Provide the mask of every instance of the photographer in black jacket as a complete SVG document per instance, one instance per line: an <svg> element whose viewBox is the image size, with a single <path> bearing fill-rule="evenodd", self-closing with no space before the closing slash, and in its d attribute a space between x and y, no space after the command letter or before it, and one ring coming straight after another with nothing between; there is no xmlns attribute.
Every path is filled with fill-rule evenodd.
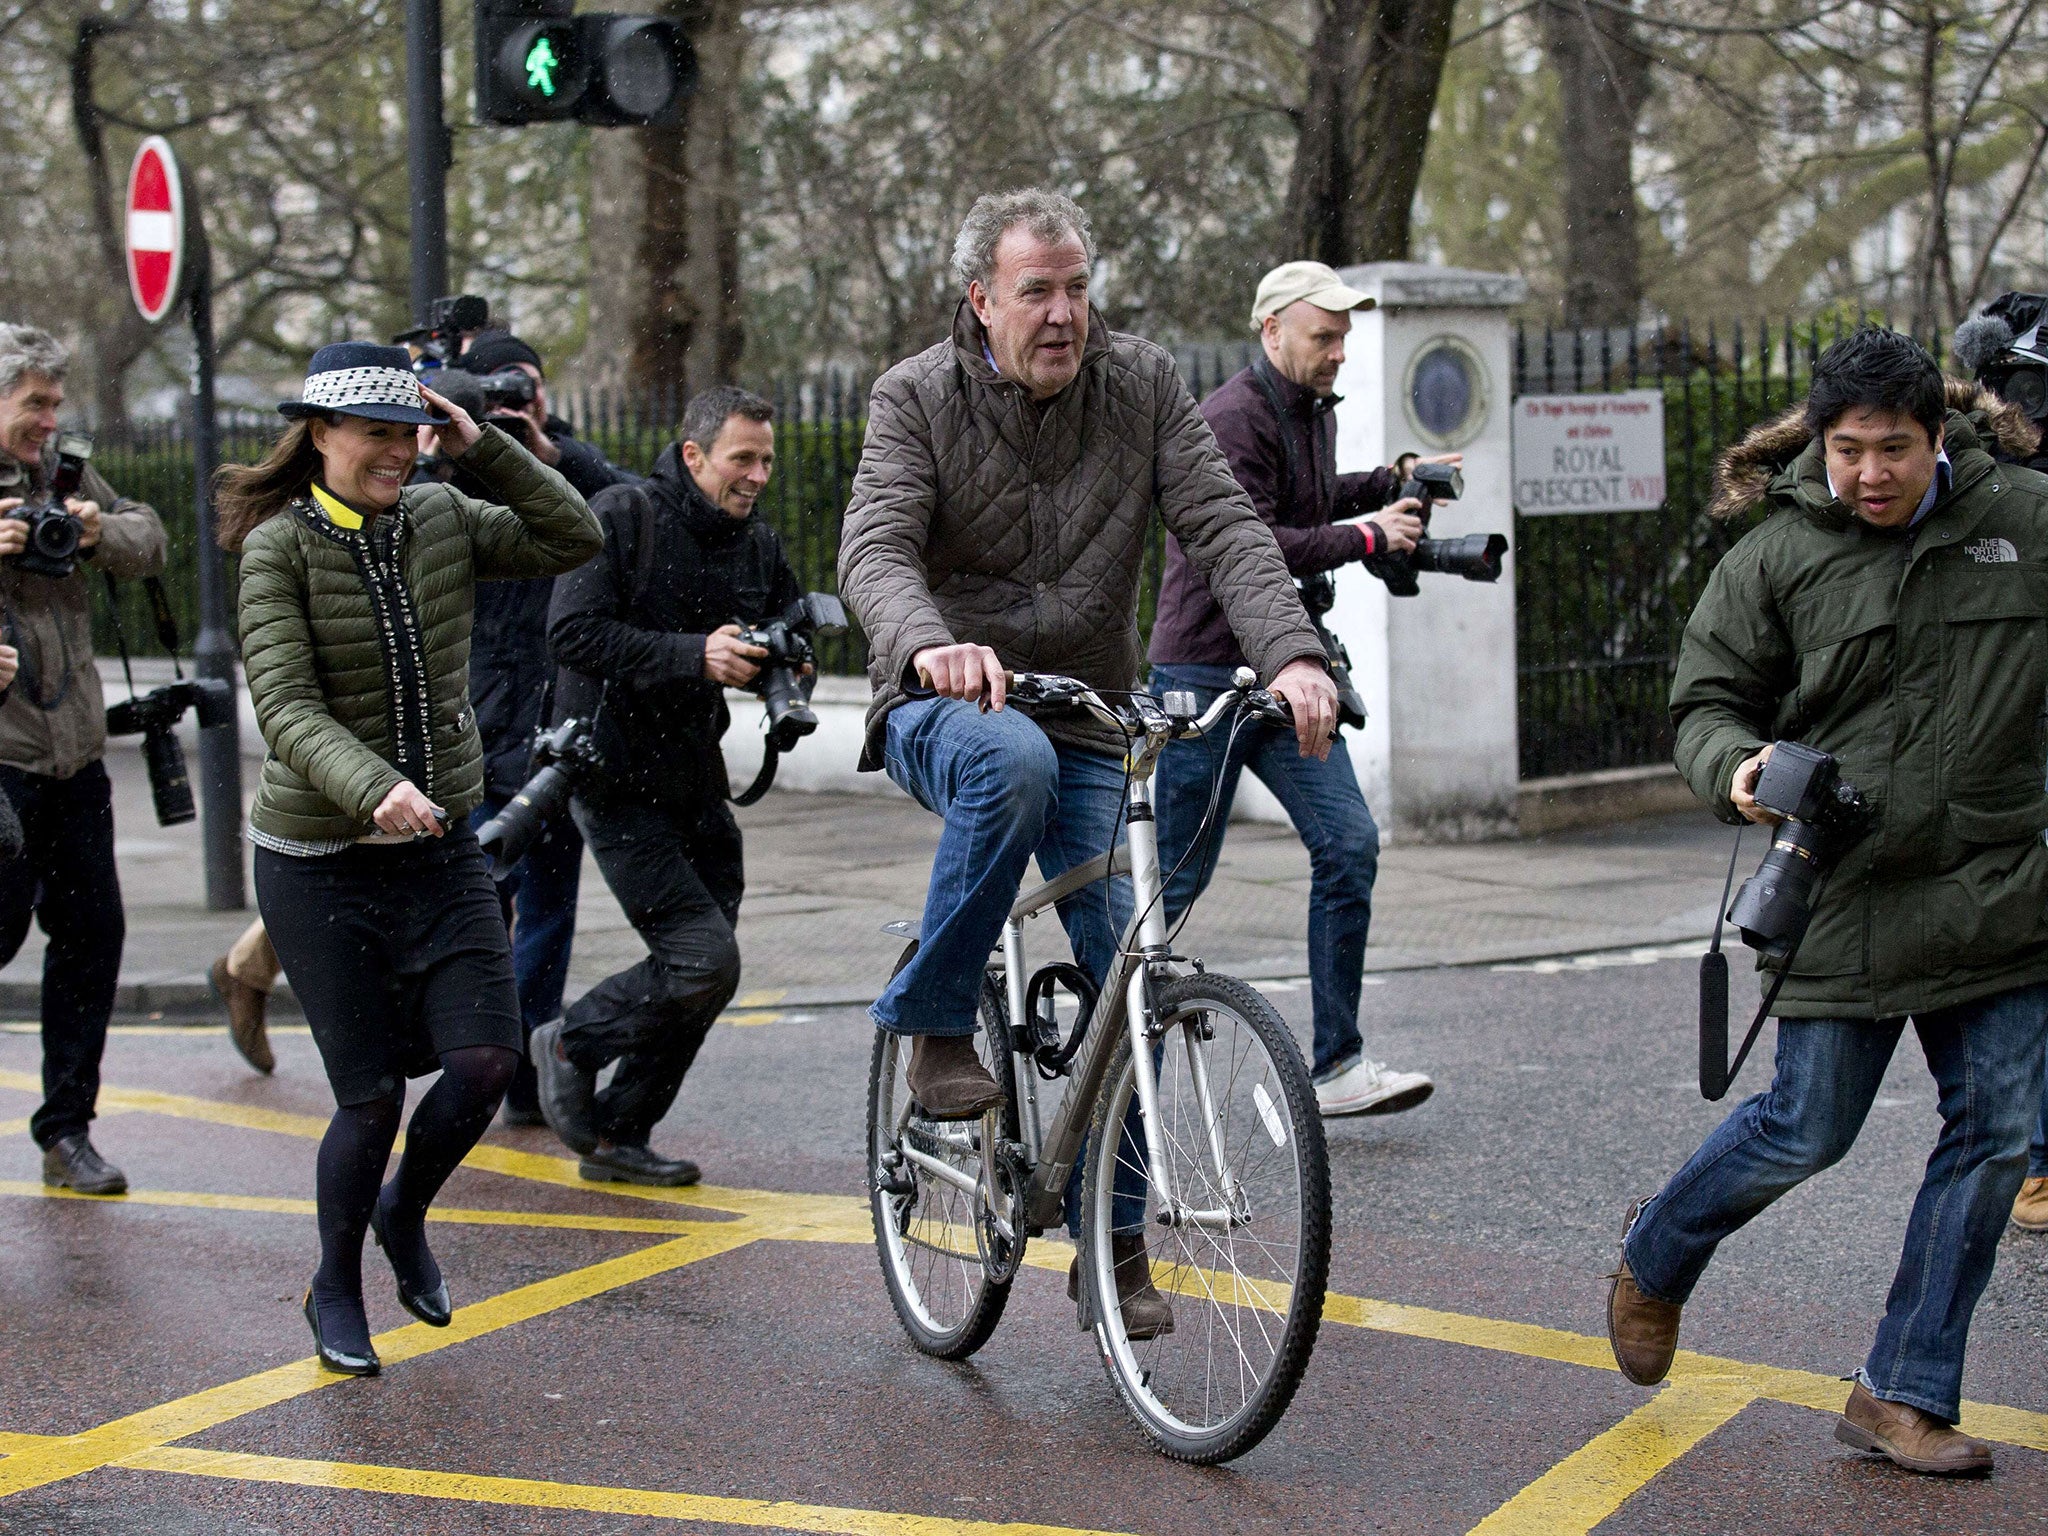
<svg viewBox="0 0 2048 1536"><path fill-rule="evenodd" d="M737 990L740 964L734 929L743 889L742 846L719 742L729 722L722 689L754 682L763 650L739 639L740 628L781 613L802 594L776 533L754 514L774 462L773 409L767 401L738 388L720 386L689 402L678 435L643 486L608 490L591 502L607 534L601 555L556 584L547 636L556 665L602 681L598 736L606 764L573 798L573 815L617 900L649 948L646 960L599 983L531 1040L543 1114L564 1142L579 1153L585 1179L669 1186L696 1182L696 1164L658 1156L648 1144L712 1024ZM614 1060L619 1068L602 1094L595 1091L595 1075Z"/></svg>

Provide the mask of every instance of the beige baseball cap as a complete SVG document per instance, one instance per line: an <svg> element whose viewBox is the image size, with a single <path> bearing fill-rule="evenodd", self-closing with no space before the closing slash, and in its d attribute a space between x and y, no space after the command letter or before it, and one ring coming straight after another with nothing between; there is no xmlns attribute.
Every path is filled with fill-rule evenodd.
<svg viewBox="0 0 2048 1536"><path fill-rule="evenodd" d="M1294 261L1270 270L1259 283L1251 313L1251 328L1259 330L1265 318L1298 301L1306 301L1325 310L1340 312L1376 307L1376 299L1344 284L1336 270L1320 261Z"/></svg>

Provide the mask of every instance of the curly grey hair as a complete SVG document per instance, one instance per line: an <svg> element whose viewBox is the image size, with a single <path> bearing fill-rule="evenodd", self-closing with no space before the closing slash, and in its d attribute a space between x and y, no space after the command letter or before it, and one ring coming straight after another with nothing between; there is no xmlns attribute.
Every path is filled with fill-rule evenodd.
<svg viewBox="0 0 2048 1536"><path fill-rule="evenodd" d="M70 356L62 343L48 333L33 327L0 322L0 395L11 394L26 376L33 374L55 382L64 380Z"/></svg>
<svg viewBox="0 0 2048 1536"><path fill-rule="evenodd" d="M1041 241L1057 241L1070 235L1078 238L1092 266L1096 253L1090 223L1078 204L1064 195L1045 189L1023 189L983 195L974 202L955 239L952 268L963 288L978 281L986 285L994 265L995 251L1002 236L1012 227L1024 223Z"/></svg>

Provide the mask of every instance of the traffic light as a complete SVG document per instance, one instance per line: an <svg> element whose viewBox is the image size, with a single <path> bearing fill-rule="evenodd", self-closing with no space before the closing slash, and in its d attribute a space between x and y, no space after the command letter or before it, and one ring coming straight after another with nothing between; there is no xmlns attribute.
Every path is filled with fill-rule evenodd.
<svg viewBox="0 0 2048 1536"><path fill-rule="evenodd" d="M695 82L695 56L678 23L660 17L606 13L573 15L573 0L476 0L476 115L481 122L513 125L571 118L602 127L676 122Z"/></svg>

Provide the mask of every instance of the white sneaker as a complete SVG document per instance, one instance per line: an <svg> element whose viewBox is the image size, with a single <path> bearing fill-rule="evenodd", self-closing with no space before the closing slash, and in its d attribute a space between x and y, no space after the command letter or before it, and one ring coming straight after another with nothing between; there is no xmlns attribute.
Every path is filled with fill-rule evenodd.
<svg viewBox="0 0 2048 1536"><path fill-rule="evenodd" d="M1434 1092L1434 1081L1425 1074L1391 1071L1380 1063L1363 1059L1330 1079L1315 1085L1320 1114L1326 1118L1363 1114L1392 1114L1410 1109L1426 1101Z"/></svg>

